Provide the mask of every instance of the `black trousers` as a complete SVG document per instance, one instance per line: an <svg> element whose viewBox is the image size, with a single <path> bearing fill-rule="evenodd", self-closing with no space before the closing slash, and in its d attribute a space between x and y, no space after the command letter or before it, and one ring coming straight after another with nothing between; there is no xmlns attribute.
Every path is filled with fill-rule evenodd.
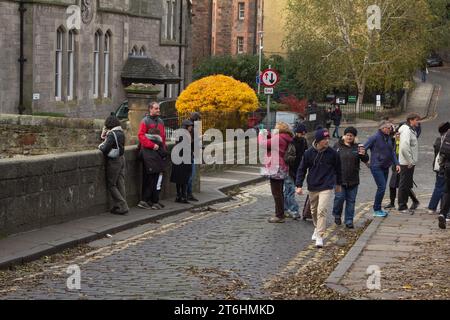
<svg viewBox="0 0 450 320"><path fill-rule="evenodd" d="M411 167L413 168L408 168L408 166L404 166L402 165L401 167L399 187L398 194L398 203L399 207L406 206L410 197L415 203L417 200L412 191L414 180L413 182L415 166Z"/></svg>
<svg viewBox="0 0 450 320"><path fill-rule="evenodd" d="M178 184L177 182L176 186L177 194L177 198L182 199L187 199L187 190L188 184Z"/></svg>
<svg viewBox="0 0 450 320"><path fill-rule="evenodd" d="M448 213L450 209L450 167L449 167L445 169L445 192L443 197L443 201L441 204L441 209L440 214L445 216L446 218L448 217Z"/></svg>
<svg viewBox="0 0 450 320"><path fill-rule="evenodd" d="M280 180L270 179L271 191L275 202L275 206L276 216L279 218L284 218L284 188L283 190L284 184L284 180Z"/></svg>
<svg viewBox="0 0 450 320"><path fill-rule="evenodd" d="M158 203L159 201L159 192L157 189L157 185L159 177L159 173L153 173L149 174L147 170L146 170L144 165L143 173L142 192L142 201L150 203Z"/></svg>

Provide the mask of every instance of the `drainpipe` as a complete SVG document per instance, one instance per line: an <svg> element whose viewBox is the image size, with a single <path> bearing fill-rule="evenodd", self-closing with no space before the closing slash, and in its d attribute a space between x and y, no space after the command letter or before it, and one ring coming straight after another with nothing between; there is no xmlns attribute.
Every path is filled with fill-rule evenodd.
<svg viewBox="0 0 450 320"><path fill-rule="evenodd" d="M180 1L180 24L179 28L180 32L179 37L179 45L180 43L179 50L179 72L179 77L182 78L182 52L183 32L183 1ZM181 85L182 81L180 81L178 85L178 94L181 94Z"/></svg>
<svg viewBox="0 0 450 320"><path fill-rule="evenodd" d="M255 0L255 22L254 35L254 39L253 54L256 55L258 51L257 49L258 43L258 6L259 0Z"/></svg>
<svg viewBox="0 0 450 320"><path fill-rule="evenodd" d="M23 114L25 110L25 108L23 104L23 93L24 71L24 65L27 60L25 59L24 54L24 15L27 10L25 7L23 0L22 2L21 0L19 8L20 16L20 56L18 60L18 61L20 65L20 80L19 87L20 85L19 98L19 103L18 108L19 114Z"/></svg>

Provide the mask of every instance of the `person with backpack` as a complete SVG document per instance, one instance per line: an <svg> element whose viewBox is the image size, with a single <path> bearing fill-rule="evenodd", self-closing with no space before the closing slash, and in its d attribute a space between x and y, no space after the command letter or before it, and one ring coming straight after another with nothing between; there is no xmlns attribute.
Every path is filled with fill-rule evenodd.
<svg viewBox="0 0 450 320"><path fill-rule="evenodd" d="M449 129L443 137L441 146L439 152L438 163L440 167L440 170L444 172L445 184L445 190L443 204L441 208L440 214L438 218L438 224L440 229L446 229L446 225L448 221L448 213L450 210L450 131Z"/></svg>
<svg viewBox="0 0 450 320"><path fill-rule="evenodd" d="M159 149L167 150L166 143L165 128L163 120L159 117L161 113L159 104L156 102L151 102L149 105L149 114L146 115L141 122L138 134L140 149L140 157L143 161L143 174L141 200L138 205L139 208L157 210L163 207L159 202L158 182L160 173L164 171L165 164L159 152L163 151ZM159 144L147 138L147 135L151 129L157 129L161 138L161 143Z"/></svg>
<svg viewBox="0 0 450 320"><path fill-rule="evenodd" d="M266 148L267 152L264 162L265 164L261 171L263 176L269 178L271 189L275 204L275 217L269 218L268 223L285 223L284 200L284 193L283 189L284 185L284 180L289 176L289 168L284 159L289 145L293 139L293 134L287 123L281 122L277 122L275 128L274 135L261 131L258 137L258 144Z"/></svg>
<svg viewBox="0 0 450 320"><path fill-rule="evenodd" d="M310 202L311 212L315 229L312 238L317 248L323 248L323 238L325 234L329 203L331 199L333 189L336 188L336 192L341 192L341 187L342 179L340 158L337 152L329 147L330 133L325 129L316 130L315 136L315 140L310 148L305 153L302 161L298 169L296 179L296 193L300 195L303 194L303 185L306 177L308 187Z"/></svg>
<svg viewBox="0 0 450 320"><path fill-rule="evenodd" d="M399 174L401 170L390 136L393 124L388 121L383 120L380 124L377 132L373 136L369 137L367 142L364 145L365 150L369 150L371 159L370 164L370 169L376 183L377 189L374 201L373 210L373 217L387 217L388 213L382 209L382 202L385 194L389 173L389 168L393 165L395 165L396 170Z"/></svg>
<svg viewBox="0 0 450 320"><path fill-rule="evenodd" d="M341 225L342 221L341 219L344 203L346 204L345 209L345 215L344 222L347 228L354 229L353 218L354 220L356 198L360 181L359 176L361 162L367 163L369 161L369 157L366 153L363 145L359 145L354 141L357 136L357 129L353 127L349 127L345 129L343 138L335 144L334 149L339 154L342 173L342 185L341 192L337 192L335 195L333 210L333 216L337 225Z"/></svg>
<svg viewBox="0 0 450 320"><path fill-rule="evenodd" d="M106 178L107 186L113 202L113 208L109 211L113 214L124 215L129 212L129 208L126 199L125 175L126 165L126 161L124 156L125 136L119 120L116 116L110 115L105 121L105 129L102 133L102 137L104 137L104 142L97 147L104 154L106 161Z"/></svg>
<svg viewBox="0 0 450 320"><path fill-rule="evenodd" d="M402 212L408 210L407 204L408 202L408 198L412 198L413 202L410 209L413 210L417 209L420 203L413 195L412 191L414 182L413 180L415 167L418 161L419 149L416 129L420 122L421 117L417 114L413 113L407 116L407 123L399 128L400 137L399 154L399 161L401 168L399 185L398 196L398 211Z"/></svg>
<svg viewBox="0 0 450 320"><path fill-rule="evenodd" d="M284 181L284 205L287 212L288 217L292 217L295 221L296 220L300 219L299 206L295 198L295 180L297 171L300 164L302 160L304 154L308 148L307 141L305 137L307 130L304 124L299 123L295 126L294 131L295 136L290 144L289 143L288 149L285 155L285 161L289 167L289 173L288 177Z"/></svg>
<svg viewBox="0 0 450 320"><path fill-rule="evenodd" d="M441 209L443 206L444 195L445 189L445 173L443 169L439 164L440 150L444 139L447 132L450 128L450 122L446 122L439 125L438 129L440 136L436 140L433 146L434 148L434 156L432 166L433 170L436 174L435 186L428 206L429 213L436 214L439 203L441 203Z"/></svg>

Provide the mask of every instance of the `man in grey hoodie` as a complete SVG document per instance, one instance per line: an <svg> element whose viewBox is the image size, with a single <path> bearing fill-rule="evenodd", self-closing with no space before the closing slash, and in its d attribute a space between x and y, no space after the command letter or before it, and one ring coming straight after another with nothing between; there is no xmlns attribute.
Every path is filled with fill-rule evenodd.
<svg viewBox="0 0 450 320"><path fill-rule="evenodd" d="M407 204L409 198L412 194L414 171L418 161L419 150L417 134L416 128L419 126L421 118L418 114L413 113L407 116L407 122L398 130L400 134L399 156L399 160L401 168L399 186L398 199L399 211L404 211L408 210ZM410 209L415 210L419 206L419 202L413 200L413 203Z"/></svg>

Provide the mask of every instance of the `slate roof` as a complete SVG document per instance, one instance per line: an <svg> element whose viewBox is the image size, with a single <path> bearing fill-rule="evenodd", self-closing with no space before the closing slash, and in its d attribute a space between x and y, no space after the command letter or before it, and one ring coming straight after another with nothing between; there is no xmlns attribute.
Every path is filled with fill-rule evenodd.
<svg viewBox="0 0 450 320"><path fill-rule="evenodd" d="M135 82L158 84L179 83L181 80L181 78L175 75L154 59L144 56L129 56L123 68L121 76L123 80Z"/></svg>

